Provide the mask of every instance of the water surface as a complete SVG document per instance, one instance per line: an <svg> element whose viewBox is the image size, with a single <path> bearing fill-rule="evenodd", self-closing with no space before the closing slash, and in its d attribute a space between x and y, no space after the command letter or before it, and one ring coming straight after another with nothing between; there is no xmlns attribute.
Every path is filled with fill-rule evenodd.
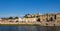
<svg viewBox="0 0 60 31"><path fill-rule="evenodd" d="M42 26L0 26L0 31L60 31L60 27L50 27L44 26L46 27Z"/></svg>

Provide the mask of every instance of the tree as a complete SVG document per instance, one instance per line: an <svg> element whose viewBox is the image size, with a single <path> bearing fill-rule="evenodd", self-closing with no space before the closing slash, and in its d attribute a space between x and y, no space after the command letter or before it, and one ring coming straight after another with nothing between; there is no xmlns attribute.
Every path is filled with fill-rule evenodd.
<svg viewBox="0 0 60 31"><path fill-rule="evenodd" d="M38 18L41 16L36 16Z"/></svg>
<svg viewBox="0 0 60 31"><path fill-rule="evenodd" d="M26 14L24 17L24 18L28 18L29 17L27 16L31 14Z"/></svg>
<svg viewBox="0 0 60 31"><path fill-rule="evenodd" d="M18 19L18 17L13 18L16 19Z"/></svg>
<svg viewBox="0 0 60 31"><path fill-rule="evenodd" d="M8 19L13 19L13 17L9 17Z"/></svg>
<svg viewBox="0 0 60 31"><path fill-rule="evenodd" d="M26 16L25 14L24 18L28 18L27 14Z"/></svg>

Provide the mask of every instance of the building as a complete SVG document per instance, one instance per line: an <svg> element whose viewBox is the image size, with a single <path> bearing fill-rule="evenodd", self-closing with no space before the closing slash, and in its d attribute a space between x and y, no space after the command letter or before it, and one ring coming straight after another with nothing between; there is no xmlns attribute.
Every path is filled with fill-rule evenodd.
<svg viewBox="0 0 60 31"><path fill-rule="evenodd" d="M36 19L38 18L19 18L18 21L21 22L36 22Z"/></svg>
<svg viewBox="0 0 60 31"><path fill-rule="evenodd" d="M56 14L56 19L59 24L60 22L60 13Z"/></svg>
<svg viewBox="0 0 60 31"><path fill-rule="evenodd" d="M35 14L27 15L28 18L26 19L27 21L29 17L30 21L32 21L30 20L34 21L31 19L36 18L35 20L37 21L40 20L40 22L46 21L44 22L48 21L46 22L58 20L60 21L60 13L55 14L53 13L48 13L50 14L45 14L43 15L39 14Z"/></svg>

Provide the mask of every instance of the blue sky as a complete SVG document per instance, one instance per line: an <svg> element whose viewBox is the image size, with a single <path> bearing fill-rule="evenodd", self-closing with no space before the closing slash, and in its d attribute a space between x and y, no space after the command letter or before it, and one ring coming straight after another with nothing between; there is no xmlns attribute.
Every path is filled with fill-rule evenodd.
<svg viewBox="0 0 60 31"><path fill-rule="evenodd" d="M37 14L39 11L41 14L48 13L52 13L50 12L55 13L60 12L60 0L0 0L0 17L4 17L15 16L22 16L29 13L30 14Z"/></svg>

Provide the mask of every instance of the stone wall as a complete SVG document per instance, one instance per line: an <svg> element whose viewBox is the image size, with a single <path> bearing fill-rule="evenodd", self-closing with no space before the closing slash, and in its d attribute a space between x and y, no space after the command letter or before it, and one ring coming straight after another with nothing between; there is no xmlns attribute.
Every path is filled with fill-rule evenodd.
<svg viewBox="0 0 60 31"><path fill-rule="evenodd" d="M56 14L56 19L59 24L60 22L60 13Z"/></svg>
<svg viewBox="0 0 60 31"><path fill-rule="evenodd" d="M36 19L38 18L19 18L19 21L31 22L36 22Z"/></svg>
<svg viewBox="0 0 60 31"><path fill-rule="evenodd" d="M37 17L33 18L19 18L19 21L31 22L37 22L37 19L39 18L40 20L40 22L44 22L48 21L46 20L51 21L51 18L53 22L54 21L60 22L60 14L58 13L56 14L49 14L41 15L39 16L41 17L35 18ZM55 20L55 15L56 15L56 19ZM37 16L38 16L38 15L37 14Z"/></svg>

